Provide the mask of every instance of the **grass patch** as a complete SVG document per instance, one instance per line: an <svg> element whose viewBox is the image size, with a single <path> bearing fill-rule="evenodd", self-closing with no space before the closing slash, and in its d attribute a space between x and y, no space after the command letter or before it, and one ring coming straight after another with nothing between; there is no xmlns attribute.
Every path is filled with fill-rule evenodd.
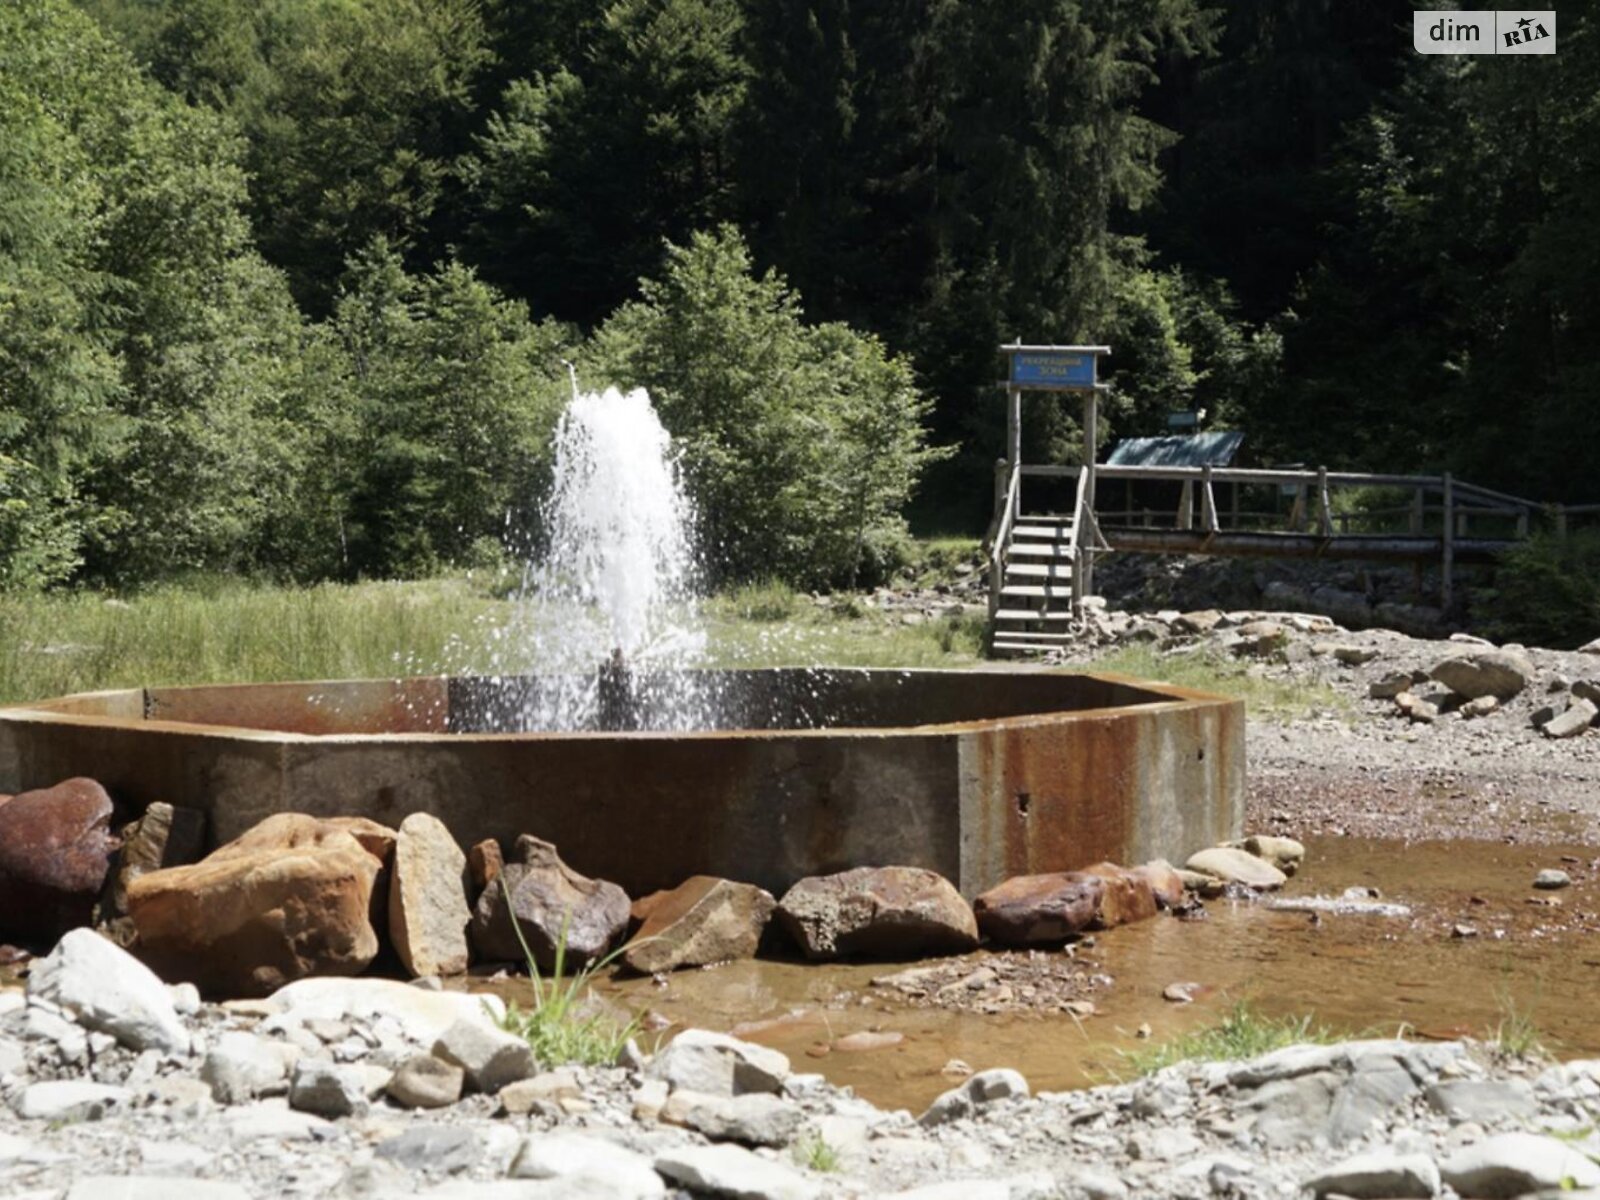
<svg viewBox="0 0 1600 1200"><path fill-rule="evenodd" d="M1340 1040L1334 1032L1316 1023L1310 1015L1295 1017L1272 1017L1264 1014L1248 1001L1235 1003L1216 1023L1187 1032L1168 1041L1140 1049L1119 1051L1128 1070L1138 1076L1148 1075L1183 1061L1230 1061L1248 1059L1288 1046L1305 1043L1327 1043Z"/></svg>
<svg viewBox="0 0 1600 1200"><path fill-rule="evenodd" d="M841 1156L838 1151L818 1133L812 1133L799 1138L793 1147L793 1156L800 1165L813 1171L824 1173L837 1172L841 1167Z"/></svg>
<svg viewBox="0 0 1600 1200"><path fill-rule="evenodd" d="M1523 1004L1508 989L1502 988L1498 994L1499 1019L1489 1036L1488 1043L1497 1053L1506 1057L1520 1059L1537 1059L1547 1057L1547 1050L1542 1033L1533 1015L1534 1003Z"/></svg>
<svg viewBox="0 0 1600 1200"><path fill-rule="evenodd" d="M781 581L773 580L742 585L718 598L718 606L729 615L745 620L757 622L777 622L792 618L800 607L801 599L789 585Z"/></svg>
<svg viewBox="0 0 1600 1200"><path fill-rule="evenodd" d="M524 954L534 994L534 1003L527 1009L509 1001L501 1027L526 1041L542 1069L566 1064L603 1065L614 1064L625 1044L642 1028L638 1017L624 1022L594 1005L591 994L593 980L623 952L621 947L568 976L565 972L568 928L565 920L557 940L552 973L548 980L542 975L515 916L508 917ZM512 902L508 887L502 882L508 909Z"/></svg>
<svg viewBox="0 0 1600 1200"><path fill-rule="evenodd" d="M1212 651L1165 655L1149 644L1123 646L1094 662L1091 669L1117 672L1243 699L1250 716L1282 721L1310 716L1320 712L1349 713L1351 702L1328 685L1260 675L1250 671L1245 663Z"/></svg>

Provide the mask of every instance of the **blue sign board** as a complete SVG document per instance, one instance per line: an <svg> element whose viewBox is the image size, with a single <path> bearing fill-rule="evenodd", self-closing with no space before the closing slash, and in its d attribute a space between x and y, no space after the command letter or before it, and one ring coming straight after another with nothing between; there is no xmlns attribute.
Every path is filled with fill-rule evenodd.
<svg viewBox="0 0 1600 1200"><path fill-rule="evenodd" d="M1008 349L1010 361L1010 384L1020 388L1053 389L1092 389L1096 382L1096 355L1087 351L1052 349L1021 349L1013 351Z"/></svg>

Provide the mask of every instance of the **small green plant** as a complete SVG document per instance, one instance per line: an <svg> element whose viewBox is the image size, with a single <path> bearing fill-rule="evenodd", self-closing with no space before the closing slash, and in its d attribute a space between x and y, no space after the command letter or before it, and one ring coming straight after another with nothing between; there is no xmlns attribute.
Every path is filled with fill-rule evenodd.
<svg viewBox="0 0 1600 1200"><path fill-rule="evenodd" d="M1148 1075L1182 1061L1227 1061L1247 1059L1292 1045L1307 1043L1325 1043L1337 1040L1337 1035L1314 1022L1310 1015L1295 1017L1272 1017L1264 1014L1247 1000L1235 1004L1214 1024L1184 1033L1168 1041L1138 1050L1119 1050L1128 1069L1136 1076Z"/></svg>
<svg viewBox="0 0 1600 1200"><path fill-rule="evenodd" d="M509 1003L501 1027L527 1041L537 1061L544 1067L573 1063L598 1066L615 1062L625 1043L642 1028L637 1017L622 1023L609 1013L588 1007L592 982L621 952L621 948L578 969L568 980L565 973L570 911L566 914L556 944L551 978L545 979L514 915L509 911L510 893L502 878L510 922L524 953L534 994L533 1006L525 1009L513 1002Z"/></svg>
<svg viewBox="0 0 1600 1200"><path fill-rule="evenodd" d="M788 620L795 615L798 605L798 597L789 585L779 580L769 580L763 582L744 584L726 596L727 605L736 616L746 620L758 622L774 622Z"/></svg>
<svg viewBox="0 0 1600 1200"><path fill-rule="evenodd" d="M1506 987L1498 991L1498 1005L1500 1017L1488 1040L1490 1045L1500 1054L1509 1058L1528 1059L1544 1057L1547 1052L1541 1032L1533 1016L1533 1004L1522 1004Z"/></svg>
<svg viewBox="0 0 1600 1200"><path fill-rule="evenodd" d="M837 1172L841 1166L841 1157L837 1149L818 1133L813 1132L800 1138L794 1145L793 1154L799 1164L811 1170L823 1173Z"/></svg>
<svg viewBox="0 0 1600 1200"><path fill-rule="evenodd" d="M1167 655L1148 645L1136 644L1120 648L1094 661L1090 670L1118 672L1243 699L1251 716L1286 721L1322 712L1344 713L1350 710L1350 702L1325 684L1269 677L1251 672L1248 665L1211 651Z"/></svg>

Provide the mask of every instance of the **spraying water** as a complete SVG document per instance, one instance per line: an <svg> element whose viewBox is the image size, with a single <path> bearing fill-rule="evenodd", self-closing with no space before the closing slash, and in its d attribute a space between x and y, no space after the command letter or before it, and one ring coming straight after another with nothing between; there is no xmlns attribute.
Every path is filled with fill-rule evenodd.
<svg viewBox="0 0 1600 1200"><path fill-rule="evenodd" d="M548 542L544 555L526 569L518 622L522 652L541 680L523 701L525 726L533 729L688 728L710 723L705 685L682 673L703 658L705 643L695 606L697 568L693 542L694 512L684 490L670 439L644 390L580 393L573 371L573 397L556 430L553 482L541 511Z"/></svg>

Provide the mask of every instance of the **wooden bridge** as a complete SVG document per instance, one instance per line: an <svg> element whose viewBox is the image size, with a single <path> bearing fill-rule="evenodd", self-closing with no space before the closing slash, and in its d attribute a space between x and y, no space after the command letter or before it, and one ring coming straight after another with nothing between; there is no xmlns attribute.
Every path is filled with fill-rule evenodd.
<svg viewBox="0 0 1600 1200"><path fill-rule="evenodd" d="M1071 639L1086 596L1093 595L1094 555L1109 550L1163 554L1314 558L1414 563L1420 587L1423 566L1438 563L1443 605L1452 603L1455 564L1490 562L1537 529L1548 528L1564 536L1574 522L1600 517L1600 505L1552 506L1460 481L1449 475L1392 475L1309 469L1255 469L1223 467L1010 464L1001 459L996 468L995 514L989 530L991 645L997 655L1021 654L1052 649Z"/></svg>

